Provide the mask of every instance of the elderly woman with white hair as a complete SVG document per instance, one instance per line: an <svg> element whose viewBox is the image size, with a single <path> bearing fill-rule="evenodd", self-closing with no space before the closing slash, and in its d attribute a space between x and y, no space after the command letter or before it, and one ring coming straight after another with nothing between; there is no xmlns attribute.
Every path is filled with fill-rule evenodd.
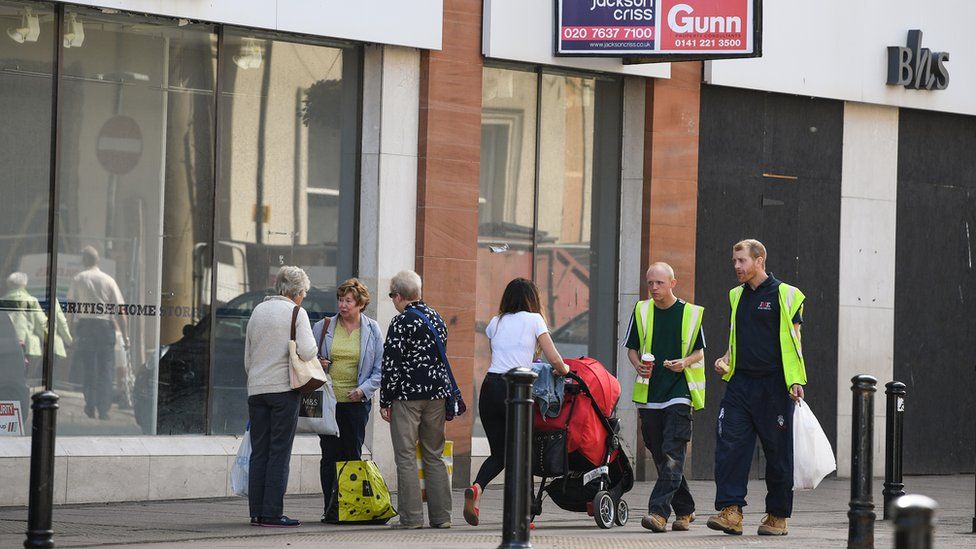
<svg viewBox="0 0 976 549"><path fill-rule="evenodd" d="M423 527L424 518L415 449L419 442L424 470L429 524L435 528L451 528L451 497L448 473L442 457L445 440L444 428L446 419L445 402L453 387L447 364L442 361L438 343L446 349L447 329L441 315L421 300L421 278L415 271L401 271L391 279L389 296L400 314L391 320L384 346L380 392L381 417L390 424L397 473L400 522L392 527L400 529L414 529Z"/></svg>
<svg viewBox="0 0 976 549"><path fill-rule="evenodd" d="M268 296L254 309L247 326L245 349L245 368L247 375L248 405L252 451L250 459L248 494L251 523L258 526L283 528L300 526L300 522L283 515L283 501L289 474L289 462L295 434L300 404L300 393L291 389L289 374L289 343L294 308L298 307L295 334L297 354L306 361L316 357L317 351L307 312L300 306L310 286L309 278L302 269L292 266L282 266L277 274L275 286L278 295Z"/></svg>
<svg viewBox="0 0 976 549"><path fill-rule="evenodd" d="M8 292L2 297L3 303L3 309L7 310L18 338L22 343L25 353L32 361L39 360L42 355L42 346L47 333L47 317L41 308L38 299L29 293L26 288L29 276L22 272L13 272L7 279Z"/></svg>
<svg viewBox="0 0 976 549"><path fill-rule="evenodd" d="M28 274L21 272L14 272L8 276L6 282L8 291L1 299L0 308L7 311L17 336L30 363L28 378L35 379L41 376L43 348L47 334L48 318L41 307L38 299L27 290L29 279ZM72 345L72 339L65 315L55 299L55 324L56 328L54 346L55 355L60 358L66 357L66 346Z"/></svg>

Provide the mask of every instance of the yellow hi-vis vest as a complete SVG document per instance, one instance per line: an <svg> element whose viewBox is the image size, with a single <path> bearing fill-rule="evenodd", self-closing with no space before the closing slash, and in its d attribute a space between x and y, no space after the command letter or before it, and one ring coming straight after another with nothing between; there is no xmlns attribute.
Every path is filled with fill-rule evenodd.
<svg viewBox="0 0 976 549"><path fill-rule="evenodd" d="M778 288L778 298L780 309L780 324L779 337L787 391L795 384L805 385L807 381L800 337L793 324L792 319L802 309L805 298L804 294L797 288L781 282ZM738 286L729 291L731 310L729 346L729 372L723 376L724 381L729 381L735 372L736 360L736 327L735 322L737 309L744 287Z"/></svg>
<svg viewBox="0 0 976 549"><path fill-rule="evenodd" d="M694 345L702 323L704 308L686 302L683 309L681 332L681 341L682 357L686 357L692 354ZM641 353L653 353L651 347L653 336L653 300L646 300L637 302L634 312L641 349ZM684 369L685 378L690 392L693 408L698 411L704 407L705 399L705 379L704 360L700 360ZM637 403L643 404L647 403L649 380L637 375L634 387L632 400Z"/></svg>

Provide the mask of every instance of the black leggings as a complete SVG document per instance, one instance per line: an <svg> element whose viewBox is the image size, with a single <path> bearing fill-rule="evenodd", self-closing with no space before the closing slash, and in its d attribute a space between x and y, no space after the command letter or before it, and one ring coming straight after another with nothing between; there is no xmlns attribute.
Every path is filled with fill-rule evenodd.
<svg viewBox="0 0 976 549"><path fill-rule="evenodd" d="M504 464L506 448L506 409L507 385L501 374L488 373L481 386L479 402L479 415L489 443L490 455L482 465L477 475L475 482L483 489L504 469Z"/></svg>

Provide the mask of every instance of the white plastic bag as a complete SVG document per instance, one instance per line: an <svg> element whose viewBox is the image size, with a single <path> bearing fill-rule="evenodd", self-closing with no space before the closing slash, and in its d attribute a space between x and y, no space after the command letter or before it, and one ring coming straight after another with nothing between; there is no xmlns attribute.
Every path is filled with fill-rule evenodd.
<svg viewBox="0 0 976 549"><path fill-rule="evenodd" d="M302 394L299 415L297 422L296 433L310 433L322 435L340 436L336 418L336 401L330 376L326 375L326 382L321 388L311 392Z"/></svg>
<svg viewBox="0 0 976 549"><path fill-rule="evenodd" d="M824 477L836 469L836 461L829 441L809 406L803 399L796 402L793 418L794 480L794 491L815 489Z"/></svg>
<svg viewBox="0 0 976 549"><path fill-rule="evenodd" d="M236 495L244 497L248 497L249 467L249 462L251 454L251 442L249 426L244 434L234 463L231 472L231 484L232 492Z"/></svg>

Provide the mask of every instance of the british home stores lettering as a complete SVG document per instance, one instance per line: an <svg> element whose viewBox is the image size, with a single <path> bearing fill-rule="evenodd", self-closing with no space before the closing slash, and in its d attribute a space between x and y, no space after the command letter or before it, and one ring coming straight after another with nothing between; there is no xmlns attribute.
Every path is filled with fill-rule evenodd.
<svg viewBox="0 0 976 549"><path fill-rule="evenodd" d="M159 306L148 304L130 304L71 302L60 303L65 314L78 314L83 315L87 314L98 315L125 316L167 316L189 318L197 318L206 312L198 308L185 306Z"/></svg>

